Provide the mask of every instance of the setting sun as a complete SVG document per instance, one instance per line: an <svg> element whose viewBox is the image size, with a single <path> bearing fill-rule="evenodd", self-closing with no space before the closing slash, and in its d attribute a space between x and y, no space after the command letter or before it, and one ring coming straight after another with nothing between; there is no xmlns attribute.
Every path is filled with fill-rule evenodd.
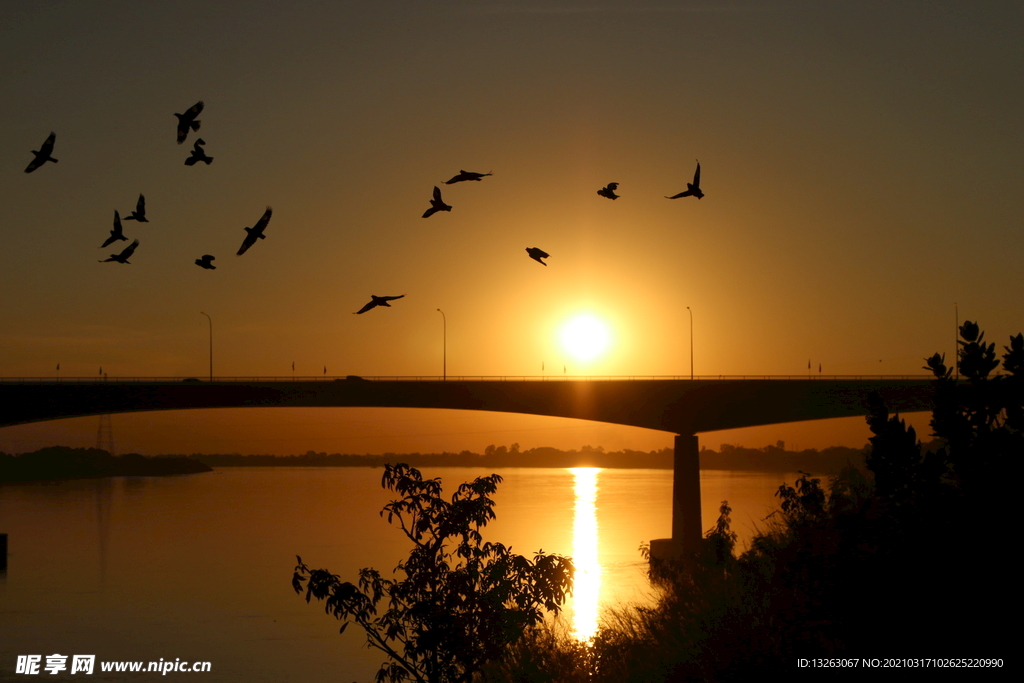
<svg viewBox="0 0 1024 683"><path fill-rule="evenodd" d="M607 324L590 314L580 314L568 321L562 328L560 335L561 342L566 351L579 361L590 361L598 357L608 348L610 340L610 334Z"/></svg>

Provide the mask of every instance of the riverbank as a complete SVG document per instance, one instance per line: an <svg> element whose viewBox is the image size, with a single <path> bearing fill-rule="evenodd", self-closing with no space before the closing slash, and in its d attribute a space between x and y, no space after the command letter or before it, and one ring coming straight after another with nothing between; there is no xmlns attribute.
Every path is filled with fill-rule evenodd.
<svg viewBox="0 0 1024 683"><path fill-rule="evenodd" d="M213 468L197 460L180 456L157 456L149 457L134 453L115 456L104 450L53 446L29 453L14 455L0 453L0 483L7 483L124 476L160 476L211 472Z"/></svg>

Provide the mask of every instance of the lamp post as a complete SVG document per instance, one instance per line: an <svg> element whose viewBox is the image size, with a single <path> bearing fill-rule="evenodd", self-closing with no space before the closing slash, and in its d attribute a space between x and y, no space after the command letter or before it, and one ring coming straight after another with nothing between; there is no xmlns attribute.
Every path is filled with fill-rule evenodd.
<svg viewBox="0 0 1024 683"><path fill-rule="evenodd" d="M691 382L694 378L693 357L693 319L691 307L687 306L690 318L690 356Z"/></svg>
<svg viewBox="0 0 1024 683"><path fill-rule="evenodd" d="M446 317L443 311L439 308L436 310L442 315L443 321L443 381L446 381Z"/></svg>
<svg viewBox="0 0 1024 683"><path fill-rule="evenodd" d="M958 306L956 302L954 302L955 314L955 324L954 345L953 349L954 353L953 358L955 365L955 373L957 382L959 378L959 356L958 349L959 333L958 310Z"/></svg>
<svg viewBox="0 0 1024 683"><path fill-rule="evenodd" d="M206 316L209 322L209 379L211 383L213 380L213 355L212 332L212 318L204 312L200 312L200 314Z"/></svg>

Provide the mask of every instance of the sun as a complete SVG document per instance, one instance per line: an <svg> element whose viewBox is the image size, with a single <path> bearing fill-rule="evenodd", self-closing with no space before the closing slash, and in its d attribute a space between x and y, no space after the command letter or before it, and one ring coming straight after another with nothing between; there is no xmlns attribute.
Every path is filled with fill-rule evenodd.
<svg viewBox="0 0 1024 683"><path fill-rule="evenodd" d="M608 326L602 321L590 314L580 314L569 320L561 329L560 338L562 345L566 351L579 361L590 361L596 359L608 348L610 340L610 332Z"/></svg>

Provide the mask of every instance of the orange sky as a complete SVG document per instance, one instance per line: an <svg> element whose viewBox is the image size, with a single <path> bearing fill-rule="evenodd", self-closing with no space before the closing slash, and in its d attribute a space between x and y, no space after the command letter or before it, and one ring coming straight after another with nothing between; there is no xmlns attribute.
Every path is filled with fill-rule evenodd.
<svg viewBox="0 0 1024 683"><path fill-rule="evenodd" d="M579 375L689 375L689 305L694 314L694 365L696 374L803 374L809 359L827 374L918 374L924 356L953 349L954 301L1000 345L1024 327L1022 254L1022 12L1016 3L859 4L839 9L814 3L679 3L624 6L613 2L281 3L24 3L0 6L0 76L7 106L0 113L0 189L5 212L0 376L87 376L201 376L207 372L207 311L214 321L215 373L227 375L322 374L440 375L445 310L449 375L536 375L541 373ZM282 411L117 416L118 447L145 452L481 450L489 443L648 449L670 444L671 435L545 419L399 411ZM801 446L862 445L868 436L859 420L701 438L760 446L781 438ZM0 449L16 452L58 440L79 446L95 442L96 418L0 430ZM583 310L607 322L612 334L608 351L588 364L572 357L558 344L559 327ZM147 196L150 224L124 223L126 235L141 242L131 264L97 263L115 208L126 216L140 191ZM495 174L481 182L442 186L452 211L421 219L433 187L463 169ZM177 146L174 116L202 98L201 131ZM275 208L266 237L240 258L234 253L267 204ZM24 168L51 130L56 132L55 163L25 175ZM691 181L696 158L701 160L703 199L666 200ZM199 135L215 163L188 168L182 163ZM372 295L407 295L389 308L352 316ZM523 249L536 246L551 254L546 268L530 260ZM215 272L192 265L204 252L217 256ZM595 194L612 180L620 184L614 203Z"/></svg>

